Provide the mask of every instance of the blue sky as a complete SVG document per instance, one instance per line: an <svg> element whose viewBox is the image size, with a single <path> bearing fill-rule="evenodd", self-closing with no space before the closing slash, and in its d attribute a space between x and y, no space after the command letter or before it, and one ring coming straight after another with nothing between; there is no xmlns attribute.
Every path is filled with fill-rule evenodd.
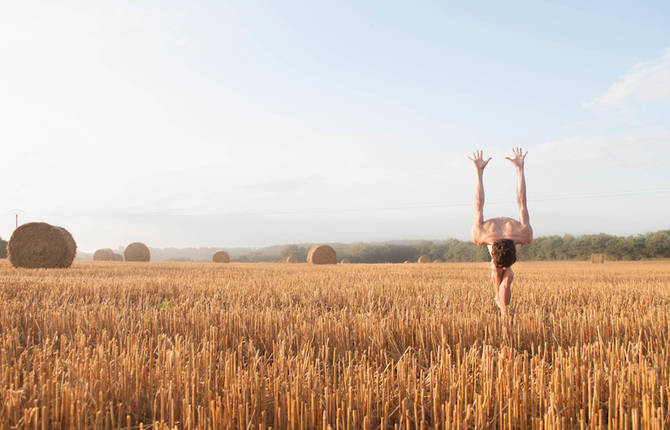
<svg viewBox="0 0 670 430"><path fill-rule="evenodd" d="M494 157L485 176L488 205L484 216L515 216L513 170L504 159L514 145L527 148L528 198L536 235L596 233L631 234L670 228L670 176L667 164L670 154L670 7L667 3L593 2L537 2L445 4L441 2L237 2L15 2L0 6L0 141L4 175L0 205L0 236L8 238L15 222L10 210L20 207L22 221L42 220L70 228L82 250L112 247L139 240L154 246L254 246L295 242L469 238L474 172L465 156L478 147Z"/></svg>

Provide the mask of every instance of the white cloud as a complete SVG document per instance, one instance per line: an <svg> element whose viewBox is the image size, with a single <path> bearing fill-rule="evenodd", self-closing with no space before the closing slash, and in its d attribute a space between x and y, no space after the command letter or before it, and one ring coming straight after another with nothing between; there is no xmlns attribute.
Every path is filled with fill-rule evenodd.
<svg viewBox="0 0 670 430"><path fill-rule="evenodd" d="M614 83L604 95L584 104L586 108L598 111L629 111L636 103L670 101L670 47L656 60L635 65L632 69L622 76L619 81Z"/></svg>

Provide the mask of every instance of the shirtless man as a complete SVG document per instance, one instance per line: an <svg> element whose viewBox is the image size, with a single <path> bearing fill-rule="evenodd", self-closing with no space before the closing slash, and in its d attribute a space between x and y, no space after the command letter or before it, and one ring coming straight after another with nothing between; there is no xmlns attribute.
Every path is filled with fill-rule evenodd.
<svg viewBox="0 0 670 430"><path fill-rule="evenodd" d="M526 199L526 188L524 170L524 162L526 154L519 147L513 150L514 158L506 157L516 168L518 181L517 186L517 200L520 212L520 217L519 221L506 217L492 218L484 221L483 212L484 201L483 174L484 169L491 159L484 160L482 150L473 152L473 156L468 158L473 161L477 171L477 181L475 189L475 207L472 237L474 243L480 245L487 245L492 258L491 263L492 279L496 295L495 301L500 309L502 318L507 317L507 310L511 297L511 286L514 276L511 266L516 260L516 253L520 246L528 244L532 241L533 232L529 222L529 216Z"/></svg>

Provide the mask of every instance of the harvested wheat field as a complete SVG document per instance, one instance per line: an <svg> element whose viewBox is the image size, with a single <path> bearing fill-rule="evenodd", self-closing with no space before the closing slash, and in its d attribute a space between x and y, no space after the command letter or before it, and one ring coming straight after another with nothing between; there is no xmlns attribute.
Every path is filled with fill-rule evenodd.
<svg viewBox="0 0 670 430"><path fill-rule="evenodd" d="M0 428L135 428L336 429L594 428L669 429L670 373L670 263L517 263L513 288L514 322L507 335L497 316L487 264L395 265L332 265L153 263L122 264L107 262L75 263L70 269L38 270L14 269L6 261L0 264Z"/></svg>

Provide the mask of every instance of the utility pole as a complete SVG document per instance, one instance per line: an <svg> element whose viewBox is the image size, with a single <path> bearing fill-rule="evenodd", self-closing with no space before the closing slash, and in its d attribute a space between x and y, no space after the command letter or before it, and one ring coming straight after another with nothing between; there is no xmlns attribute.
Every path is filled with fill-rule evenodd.
<svg viewBox="0 0 670 430"><path fill-rule="evenodd" d="M19 214L23 214L25 213L23 210L19 209L11 209L8 213L14 214L15 216L15 229L18 228L19 222Z"/></svg>

